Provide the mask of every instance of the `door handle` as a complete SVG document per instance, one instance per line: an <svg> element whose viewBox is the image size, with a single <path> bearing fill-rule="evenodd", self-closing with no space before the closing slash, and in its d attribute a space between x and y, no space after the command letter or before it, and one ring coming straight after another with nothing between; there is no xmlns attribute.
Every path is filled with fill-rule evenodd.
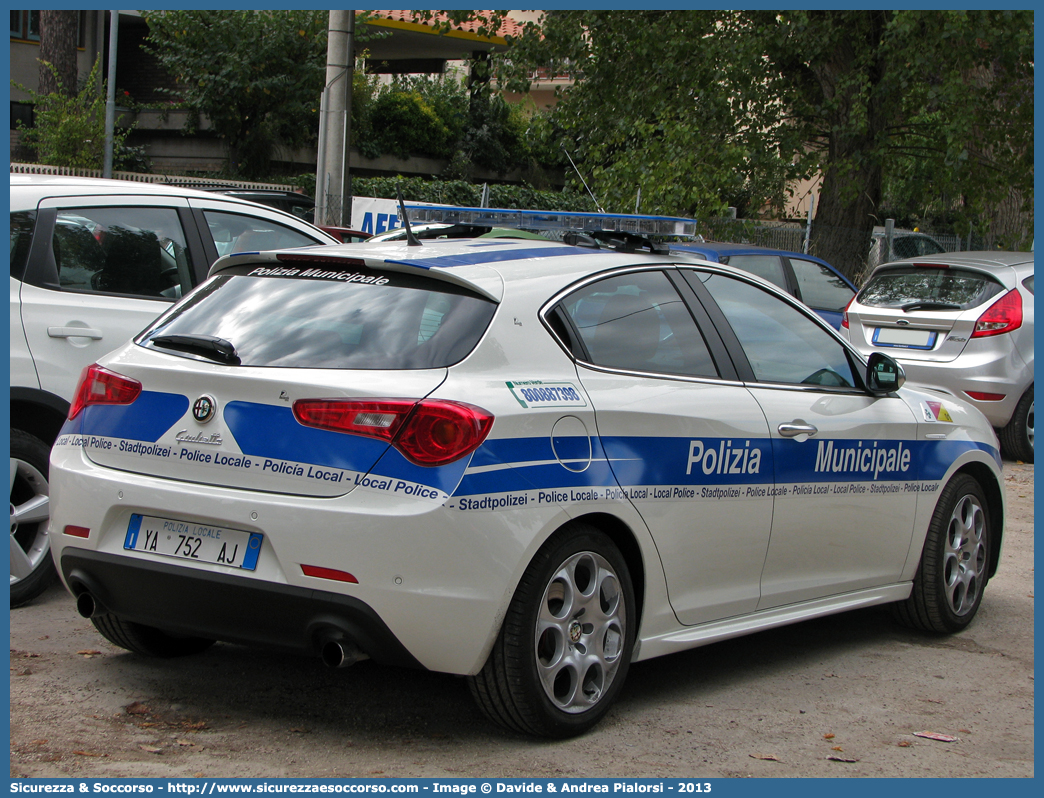
<svg viewBox="0 0 1044 798"><path fill-rule="evenodd" d="M47 328L47 333L50 338L59 338L82 337L98 340L102 339L103 335L102 331L91 328L51 326Z"/></svg>
<svg viewBox="0 0 1044 798"><path fill-rule="evenodd" d="M789 438L794 438L802 435L813 436L818 432L818 428L799 419L789 423L781 423L777 428L780 435Z"/></svg>

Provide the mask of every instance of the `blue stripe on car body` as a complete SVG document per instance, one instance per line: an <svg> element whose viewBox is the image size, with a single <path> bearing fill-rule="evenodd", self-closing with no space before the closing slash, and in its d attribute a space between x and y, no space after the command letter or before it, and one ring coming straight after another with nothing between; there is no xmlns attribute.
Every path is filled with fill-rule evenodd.
<svg viewBox="0 0 1044 798"><path fill-rule="evenodd" d="M550 436L486 440L473 454L445 466L425 467L411 463L398 450L381 440L302 426L289 408L235 400L224 407L224 418L232 435L245 455L349 470L428 486L448 495L472 496L485 493L590 486L776 484L811 482L887 482L941 479L954 461L968 451L981 450L1000 463L1000 452L989 444L967 440L898 440L830 439L799 442L785 439L610 436L585 439L557 438L553 447ZM189 409L187 396L145 391L135 402L127 406L93 405L63 427L62 434L118 438L155 443L179 421ZM579 463L577 471L565 467L561 461Z"/></svg>
<svg viewBox="0 0 1044 798"><path fill-rule="evenodd" d="M482 265L497 262L506 262L520 260L582 255L589 256L595 251L572 247L564 246L560 247L536 247L529 249L512 249L500 251L486 251L471 253L405 260L387 259L384 263L428 269L433 268L451 268L457 266Z"/></svg>

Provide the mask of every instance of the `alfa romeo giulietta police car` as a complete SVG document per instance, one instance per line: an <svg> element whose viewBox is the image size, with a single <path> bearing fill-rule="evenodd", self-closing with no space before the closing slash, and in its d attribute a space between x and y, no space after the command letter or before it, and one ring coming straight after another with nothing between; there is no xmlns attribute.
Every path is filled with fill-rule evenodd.
<svg viewBox="0 0 1044 798"><path fill-rule="evenodd" d="M333 667L366 658L466 676L481 710L508 729L548 736L575 735L599 721L619 693L631 662L852 608L891 603L900 621L930 632L958 632L973 619L999 560L1005 512L997 438L982 414L953 397L904 388L901 367L881 353L865 361L807 307L749 273L676 255L635 235L587 234L556 241L479 239L351 245L230 255L215 263L209 279L128 344L86 370L52 457L52 547L58 569L78 608L113 644L147 656L198 654L215 640L316 654Z"/></svg>

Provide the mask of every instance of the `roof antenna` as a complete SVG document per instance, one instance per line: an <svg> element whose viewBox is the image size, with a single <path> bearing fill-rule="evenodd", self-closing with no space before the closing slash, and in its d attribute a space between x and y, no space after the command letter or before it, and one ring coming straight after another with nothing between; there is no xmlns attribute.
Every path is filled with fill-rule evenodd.
<svg viewBox="0 0 1044 798"><path fill-rule="evenodd" d="M412 230L405 207L404 201L401 189L401 185L397 185L397 197L399 208L399 212L401 216L406 233L408 246L422 246L421 241L417 239Z"/></svg>
<svg viewBox="0 0 1044 798"><path fill-rule="evenodd" d="M570 163L593 200L598 211L604 214L604 210L580 173L564 144L560 145L563 152L567 157Z"/></svg>

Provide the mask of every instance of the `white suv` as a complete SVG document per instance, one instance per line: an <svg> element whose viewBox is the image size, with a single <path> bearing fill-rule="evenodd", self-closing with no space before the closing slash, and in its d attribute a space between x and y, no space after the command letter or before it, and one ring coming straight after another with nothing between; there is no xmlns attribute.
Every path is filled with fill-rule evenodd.
<svg viewBox="0 0 1044 798"><path fill-rule="evenodd" d="M49 449L63 423L81 370L130 338L206 277L210 265L220 256L231 252L337 243L336 239L298 218L264 206L219 195L161 185L86 178L11 175L11 220L10 391L11 459L11 606L31 600L49 584L54 574L47 537Z"/></svg>

